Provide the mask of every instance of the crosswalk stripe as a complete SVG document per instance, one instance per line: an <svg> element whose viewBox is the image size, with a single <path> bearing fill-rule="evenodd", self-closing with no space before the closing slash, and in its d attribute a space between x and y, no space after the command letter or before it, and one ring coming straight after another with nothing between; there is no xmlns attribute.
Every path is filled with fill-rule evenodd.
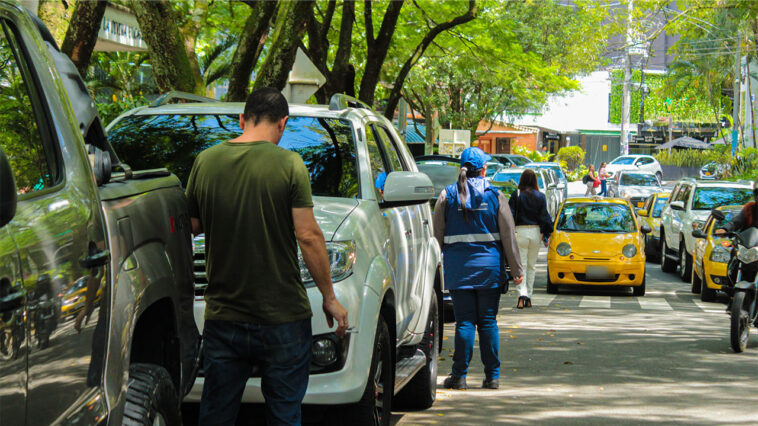
<svg viewBox="0 0 758 426"><path fill-rule="evenodd" d="M673 307L663 298L649 297L636 297L637 300L643 310L659 310L674 311Z"/></svg>
<svg viewBox="0 0 758 426"><path fill-rule="evenodd" d="M531 299L532 303L532 306L548 306L553 300L556 296L555 294L533 294Z"/></svg>
<svg viewBox="0 0 758 426"><path fill-rule="evenodd" d="M584 296L579 305L580 308L603 308L607 309L611 308L611 296Z"/></svg>
<svg viewBox="0 0 758 426"><path fill-rule="evenodd" d="M724 308L718 309L718 307L722 305L712 303L704 302L696 298L693 298L693 302L700 308L705 312L717 313L721 313L725 312Z"/></svg>

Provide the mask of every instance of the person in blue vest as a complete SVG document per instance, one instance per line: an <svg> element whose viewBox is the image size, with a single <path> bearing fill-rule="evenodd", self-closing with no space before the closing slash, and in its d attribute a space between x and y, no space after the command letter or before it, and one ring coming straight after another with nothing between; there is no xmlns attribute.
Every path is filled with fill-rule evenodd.
<svg viewBox="0 0 758 426"><path fill-rule="evenodd" d="M461 169L458 181L443 190L436 203L433 217L435 238L439 241L443 254L445 287L450 291L456 323L455 345L452 372L444 381L445 388L467 389L466 377L473 352L475 334L478 329L480 351L485 373L482 388L495 389L499 388L499 335L496 317L498 312L501 289L507 279L504 261L508 261L515 284L520 284L523 276L512 214L504 196L484 179L487 161L492 158L478 147L464 149L460 159Z"/></svg>

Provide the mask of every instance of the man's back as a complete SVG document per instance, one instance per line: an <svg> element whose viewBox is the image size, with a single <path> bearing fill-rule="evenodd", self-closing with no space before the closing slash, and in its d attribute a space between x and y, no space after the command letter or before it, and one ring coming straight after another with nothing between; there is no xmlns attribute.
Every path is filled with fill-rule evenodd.
<svg viewBox="0 0 758 426"><path fill-rule="evenodd" d="M206 293L206 319L271 324L289 322L311 317L311 311L305 290L301 281L291 208L312 207L309 175L300 156L266 141L254 142L225 142L206 150L199 155L189 179L187 191L191 215L201 219L206 240L207 270L209 283Z"/></svg>

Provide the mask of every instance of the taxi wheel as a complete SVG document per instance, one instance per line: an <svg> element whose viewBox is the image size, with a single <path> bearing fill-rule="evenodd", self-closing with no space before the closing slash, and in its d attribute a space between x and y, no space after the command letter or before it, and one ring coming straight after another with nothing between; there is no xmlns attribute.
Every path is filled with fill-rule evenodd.
<svg viewBox="0 0 758 426"><path fill-rule="evenodd" d="M691 280L692 286L691 290L693 294L697 294L701 292L701 287L703 287L703 283L701 279L697 273L696 274L695 268L692 268Z"/></svg>
<svg viewBox="0 0 758 426"><path fill-rule="evenodd" d="M690 279L692 271L692 257L686 251L684 244L683 243L680 245L679 256L679 262L680 272L679 270L680 277L683 282L686 282Z"/></svg>
<svg viewBox="0 0 758 426"><path fill-rule="evenodd" d="M643 275L643 280L641 285L633 287L633 296L637 296L637 297L646 295L645 294L646 286L646 279Z"/></svg>
<svg viewBox="0 0 758 426"><path fill-rule="evenodd" d="M656 252L656 248L653 244L653 240L650 236L645 236L645 252L647 260L651 261L660 261L660 255Z"/></svg>
<svg viewBox="0 0 758 426"><path fill-rule="evenodd" d="M549 270L547 270L547 277L546 290L548 294L557 294L558 292L558 286L552 283L550 279Z"/></svg>
<svg viewBox="0 0 758 426"><path fill-rule="evenodd" d="M709 288L705 282L703 281L700 294L701 301L706 302L711 302L715 300L716 296L716 290Z"/></svg>
<svg viewBox="0 0 758 426"><path fill-rule="evenodd" d="M667 246L664 234L661 232L661 271L670 273L676 271L677 263L675 260L673 260L666 256L670 251Z"/></svg>

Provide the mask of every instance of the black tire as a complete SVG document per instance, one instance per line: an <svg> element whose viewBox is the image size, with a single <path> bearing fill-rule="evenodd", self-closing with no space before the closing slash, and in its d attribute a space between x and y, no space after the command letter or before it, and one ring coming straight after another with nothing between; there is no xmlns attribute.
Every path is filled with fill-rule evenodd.
<svg viewBox="0 0 758 426"><path fill-rule="evenodd" d="M749 338L749 314L744 305L746 300L746 293L743 291L736 291L731 305L730 324L730 334L731 346L734 352L741 353L746 349Z"/></svg>
<svg viewBox="0 0 758 426"><path fill-rule="evenodd" d="M643 280L641 285L639 286L632 287L633 291L633 296L635 296L640 297L645 295L646 287L646 278L643 274ZM645 274L645 272L642 273Z"/></svg>
<svg viewBox="0 0 758 426"><path fill-rule="evenodd" d="M547 270L547 274L546 291L549 294L557 294L558 292L558 286L552 283L551 278L550 280L549 270Z"/></svg>
<svg viewBox="0 0 758 426"><path fill-rule="evenodd" d="M680 278L683 282L687 282L691 279L692 267L692 256L687 253L685 244L682 236L681 240L679 252L679 274Z"/></svg>
<svg viewBox="0 0 758 426"><path fill-rule="evenodd" d="M661 231L661 269L663 272L670 273L675 272L677 267L678 261L673 260L666 255L670 252L667 246L664 234Z"/></svg>
<svg viewBox="0 0 758 426"><path fill-rule="evenodd" d="M137 364L130 365L128 385L124 410L123 425L153 425L159 415L163 420L162 424L171 425L181 425L181 419L178 394L168 372L164 367L152 364Z"/></svg>
<svg viewBox="0 0 758 426"><path fill-rule="evenodd" d="M385 319L380 316L375 336L374 351L372 357L369 375L366 387L360 401L345 407L336 407L335 412L336 417L332 423L342 425L374 425L389 426L391 417L392 399L394 388L394 369L392 363L392 351L394 350ZM377 381L381 381L383 392L378 394Z"/></svg>
<svg viewBox="0 0 758 426"><path fill-rule="evenodd" d="M702 302L713 302L716 298L716 290L712 289L708 287L706 282L704 281L703 280L701 287L700 297Z"/></svg>
<svg viewBox="0 0 758 426"><path fill-rule="evenodd" d="M660 172L656 172L656 175L659 181L660 182L662 183L663 182L662 177L662 173Z"/></svg>
<svg viewBox="0 0 758 426"><path fill-rule="evenodd" d="M646 260L651 262L660 261L660 257L656 247L652 244L652 240L650 236L646 234L645 239L645 250Z"/></svg>
<svg viewBox="0 0 758 426"><path fill-rule="evenodd" d="M431 407L434 403L436 399L436 385L439 357L439 344L441 341L441 335L437 332L439 323L437 302L436 297L433 297L424 337L420 345L420 349L426 354L426 364L396 396L393 405L410 409L426 409Z"/></svg>
<svg viewBox="0 0 758 426"><path fill-rule="evenodd" d="M691 283L692 285L691 290L693 294L697 294L701 293L701 289L705 286L702 279L699 276L696 272L695 268L693 266L691 274Z"/></svg>

